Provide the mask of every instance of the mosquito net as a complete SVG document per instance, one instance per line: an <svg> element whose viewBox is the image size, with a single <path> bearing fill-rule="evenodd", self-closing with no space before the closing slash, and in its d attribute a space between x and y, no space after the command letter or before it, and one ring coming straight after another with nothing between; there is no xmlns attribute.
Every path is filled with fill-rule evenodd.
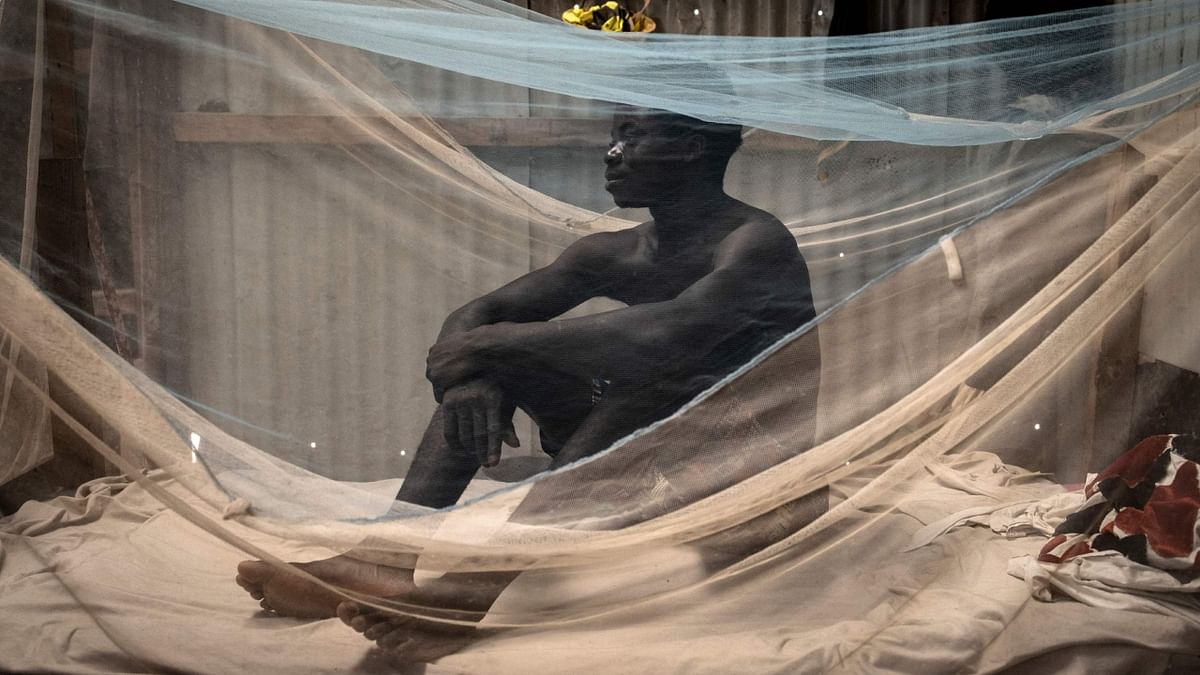
<svg viewBox="0 0 1200 675"><path fill-rule="evenodd" d="M1175 394L1138 376L1153 363L1200 371L1198 280L1200 5L1194 0L1156 0L1033 17L852 37L756 38L591 32L498 0L3 0L0 27L5 72L0 232L0 480L43 462L62 428L182 519L256 560L237 579L255 597L234 611L342 617L414 659L491 672L526 670L533 657L490 635L522 635L549 649L548 670L735 669L723 651L754 660L752 670L987 670L986 650L1006 643L1030 592L931 591L932 579L979 573L1010 579L955 522L1066 493L1149 434L1189 431L1158 428ZM345 566L294 568L290 546L321 547ZM362 565L400 574L403 588L355 576ZM1174 615L1195 632L1200 613L1177 602ZM193 603L184 574L176 602ZM485 660L470 645L497 640ZM605 645L579 655L566 645Z"/></svg>

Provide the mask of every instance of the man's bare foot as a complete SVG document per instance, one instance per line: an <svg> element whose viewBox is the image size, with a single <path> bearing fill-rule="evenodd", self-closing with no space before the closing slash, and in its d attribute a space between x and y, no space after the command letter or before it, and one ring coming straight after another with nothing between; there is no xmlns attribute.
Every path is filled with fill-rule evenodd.
<svg viewBox="0 0 1200 675"><path fill-rule="evenodd" d="M283 616L312 619L324 619L336 616L338 605L344 601L344 597L263 561L244 561L238 565L236 581L243 588L267 610ZM411 570L366 562L345 556L307 563L294 563L294 566L330 584L361 593L388 598L407 595L413 588Z"/></svg>
<svg viewBox="0 0 1200 675"><path fill-rule="evenodd" d="M338 605L337 614L342 621L389 653L393 657L404 661L428 663L458 652L474 642L496 632L455 624L449 624L381 611L358 603L347 601ZM403 600L413 600L411 594Z"/></svg>
<svg viewBox="0 0 1200 675"><path fill-rule="evenodd" d="M438 616L471 623L450 624L380 610L354 602L343 602L337 606L337 614L342 621L395 656L410 662L430 662L459 651L474 642L496 633L497 629L482 629L473 625L484 617L500 594L518 574L514 572L487 572L483 573L451 573L389 599L436 611Z"/></svg>

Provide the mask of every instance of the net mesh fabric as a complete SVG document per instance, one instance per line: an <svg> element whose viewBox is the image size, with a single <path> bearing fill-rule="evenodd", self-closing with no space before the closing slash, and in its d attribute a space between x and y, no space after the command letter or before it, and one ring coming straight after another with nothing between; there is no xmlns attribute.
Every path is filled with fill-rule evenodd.
<svg viewBox="0 0 1200 675"><path fill-rule="evenodd" d="M20 185L7 193L0 286L4 398L0 408L0 451L17 473L45 446L50 415L185 519L252 556L286 569L286 553L252 543L220 515L283 542L326 547L428 574L522 572L481 625L534 631L550 644L587 630L638 629L667 642L774 629L788 612L782 586L851 583L834 570L886 564L907 554L921 570L942 570L971 561L970 540L952 535L914 552L897 516L936 521L939 490L963 488L957 506L1036 500L1101 469L1122 451L1147 411L1128 383L1105 381L1106 367L1151 351L1183 365L1197 354L1195 337L1170 337L1180 285L1196 256L1200 169L1197 146L1198 6L1193 0L1128 4L1046 16L851 38L764 38L594 35L498 1L68 2L92 33L83 167L89 236L134 262L109 269L112 283L138 289L133 308L108 288L89 306L54 306L55 282L73 273L33 244L29 224L41 202L24 156L4 160ZM667 415L580 462L502 483L482 472L459 505L438 511L392 499L436 404L425 379L426 353L452 310L556 258L582 236L631 228L647 214L611 206L602 176L613 104L635 105L748 128L726 176L728 193L776 216L793 234L810 272L817 316ZM878 645L924 639L907 617L935 599L902 584L879 606L846 604L833 612L848 630L839 648L813 656L821 669L867 664ZM476 622L434 604L376 596L311 576L308 581L364 604L450 626ZM8 0L0 27L10 54L44 60L43 22L13 22ZM522 417L502 467L542 461L536 426ZM662 628L677 607L733 602L725 620ZM50 393L51 376L115 433L94 433ZM23 140L40 136L37 92L5 98L5 109L27 113ZM968 641L977 653L1001 635L1010 615ZM571 317L621 307L602 298L572 311ZM943 669L963 667L961 655L925 655ZM169 490L141 469L175 479Z"/></svg>

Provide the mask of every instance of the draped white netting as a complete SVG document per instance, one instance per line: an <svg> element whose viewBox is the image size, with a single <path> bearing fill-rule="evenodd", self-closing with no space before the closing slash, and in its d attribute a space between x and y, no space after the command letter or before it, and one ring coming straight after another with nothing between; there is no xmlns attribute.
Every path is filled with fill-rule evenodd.
<svg viewBox="0 0 1200 675"><path fill-rule="evenodd" d="M1009 540L954 530L918 547L919 531L964 510L1040 500L1102 469L1153 427L1162 400L1135 377L1140 361L1200 369L1194 272L1198 258L1200 7L1194 0L1148 1L1044 16L848 38L754 38L593 34L495 0L75 0L60 6L5 0L0 25L5 59L34 75L4 89L5 177L0 188L1 478L22 473L49 453L52 417L175 514L265 564L254 574L288 581L271 610L354 600L394 618L414 657L472 671L522 670L532 643L560 650L543 665L554 671L733 670L726 650L750 670L989 670L1001 664L1029 592L978 553ZM390 593L354 578L286 566L295 547L314 547L417 576L418 591ZM68 107L46 103L56 46L46 18L64 20L88 61L89 84ZM936 585L976 566L1010 586ZM424 642L471 644L485 634L492 650L422 650ZM490 458L513 409L516 446ZM64 132L63 111L78 115L76 136ZM722 146L742 135L726 171ZM1194 607L1174 618L1197 628ZM60 160L64 178L43 178Z"/></svg>

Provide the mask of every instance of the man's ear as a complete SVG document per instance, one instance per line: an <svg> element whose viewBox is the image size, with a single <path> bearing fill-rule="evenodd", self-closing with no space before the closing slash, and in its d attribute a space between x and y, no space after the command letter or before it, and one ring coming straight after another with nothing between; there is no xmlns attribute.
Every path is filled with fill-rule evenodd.
<svg viewBox="0 0 1200 675"><path fill-rule="evenodd" d="M687 161L693 161L698 159L703 156L707 146L707 139L702 135L698 133L690 133L684 141L684 159Z"/></svg>

